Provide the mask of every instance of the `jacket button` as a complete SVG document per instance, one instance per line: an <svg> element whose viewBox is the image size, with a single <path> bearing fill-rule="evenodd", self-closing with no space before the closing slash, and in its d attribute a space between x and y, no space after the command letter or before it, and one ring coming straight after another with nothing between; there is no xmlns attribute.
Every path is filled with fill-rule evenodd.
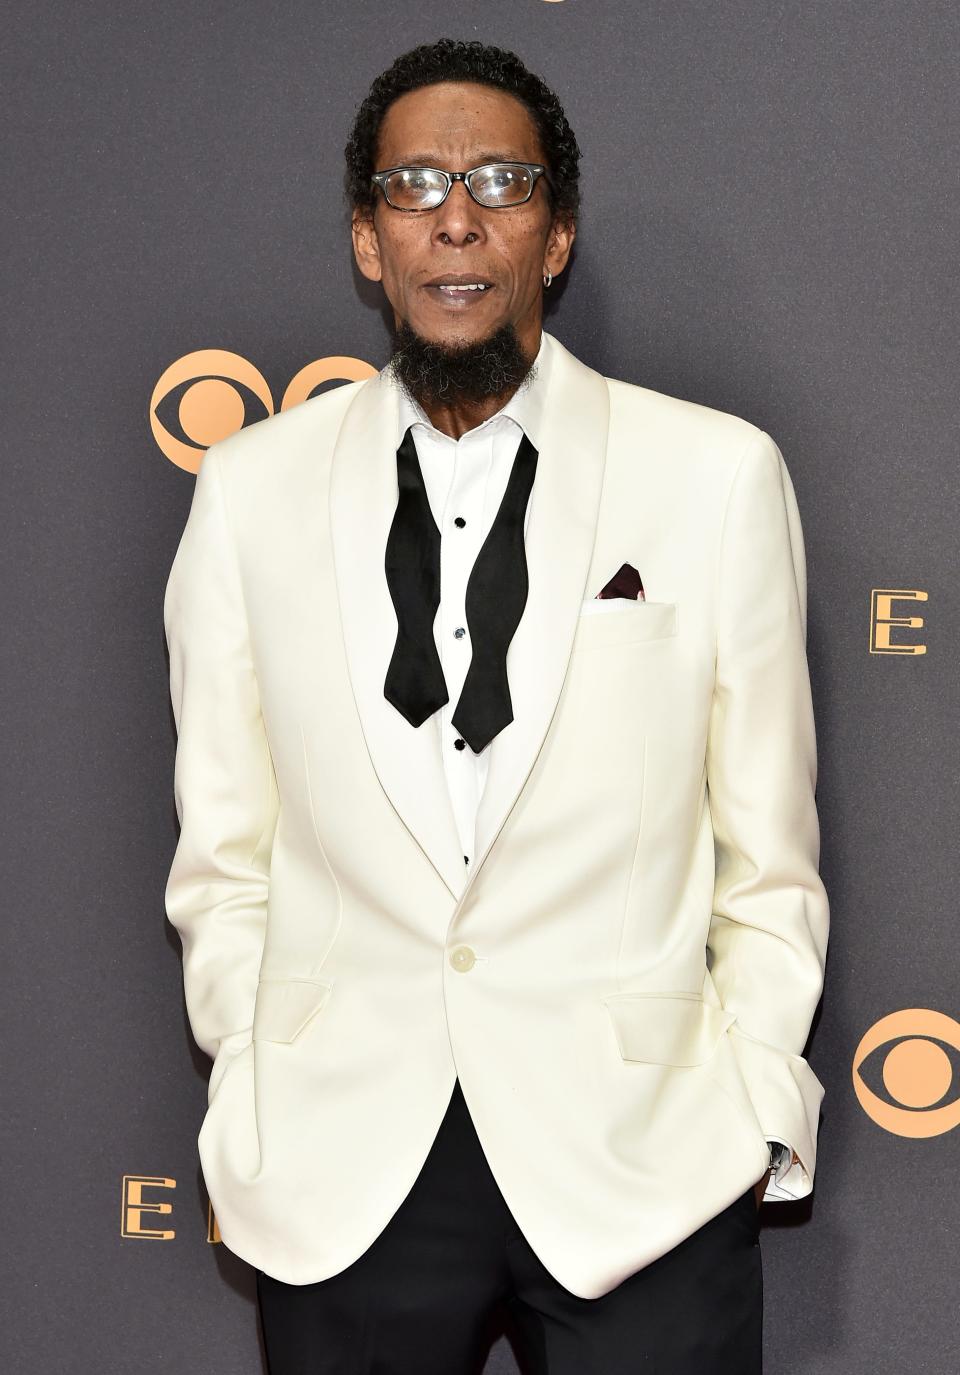
<svg viewBox="0 0 960 1375"><path fill-rule="evenodd" d="M455 948L450 955L450 962L454 969L460 972L467 972L474 966L476 959L475 952L468 946L463 945Z"/></svg>

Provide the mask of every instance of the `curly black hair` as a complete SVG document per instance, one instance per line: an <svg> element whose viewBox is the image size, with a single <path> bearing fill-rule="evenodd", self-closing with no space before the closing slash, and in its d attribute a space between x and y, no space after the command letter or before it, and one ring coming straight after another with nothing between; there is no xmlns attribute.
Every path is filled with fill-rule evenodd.
<svg viewBox="0 0 960 1375"><path fill-rule="evenodd" d="M498 88L519 99L528 108L537 129L552 185L548 185L553 215L575 225L580 207L579 176L580 149L556 94L513 52L478 42L442 38L433 43L420 45L399 56L390 67L375 79L366 97L360 105L346 147L346 195L352 207L372 215L375 201L371 178L381 124L389 107L398 97L422 87L448 81L470 81Z"/></svg>

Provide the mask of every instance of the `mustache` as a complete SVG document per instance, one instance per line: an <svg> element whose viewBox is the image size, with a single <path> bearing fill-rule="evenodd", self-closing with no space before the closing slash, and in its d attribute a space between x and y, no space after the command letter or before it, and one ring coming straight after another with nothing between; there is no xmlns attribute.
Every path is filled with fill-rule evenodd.
<svg viewBox="0 0 960 1375"><path fill-rule="evenodd" d="M513 392L531 375L534 361L524 355L516 329L512 323L504 324L485 339L463 344L441 344L420 336L405 319L392 329L393 350L388 369L399 384L424 408L432 404L478 404Z"/></svg>

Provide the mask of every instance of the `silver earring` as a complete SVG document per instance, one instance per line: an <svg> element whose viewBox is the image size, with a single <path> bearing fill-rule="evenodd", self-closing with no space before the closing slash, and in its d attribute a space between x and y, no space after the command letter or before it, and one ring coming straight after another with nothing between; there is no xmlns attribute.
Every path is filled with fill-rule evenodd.
<svg viewBox="0 0 960 1375"><path fill-rule="evenodd" d="M553 278L553 274L548 270L543 278L543 284L545 288L549 288L552 282Z"/></svg>

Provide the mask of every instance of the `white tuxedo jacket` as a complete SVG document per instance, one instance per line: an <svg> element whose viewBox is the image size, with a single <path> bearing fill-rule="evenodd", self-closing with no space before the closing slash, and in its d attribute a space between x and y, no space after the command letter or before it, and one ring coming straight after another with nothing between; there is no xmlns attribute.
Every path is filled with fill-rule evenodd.
<svg viewBox="0 0 960 1375"><path fill-rule="evenodd" d="M397 499L394 387L382 375L324 394L230 436L207 451L166 590L164 610L178 741L174 791L182 829L166 888L167 915L182 937L186 1007L197 1042L214 1060L198 1152L224 1243L254 1266L295 1285L331 1277L362 1255L400 1205L424 1163L458 1076L485 1153L512 1214L547 1269L574 1294L595 1298L671 1248L762 1177L771 1137L789 1142L799 1154L797 1197L812 1188L822 1086L802 1054L823 984L829 905L819 874L815 731L805 647L807 581L800 518L790 476L771 436L738 417L597 374L547 335L552 365L527 538L529 597L507 658L515 720L495 738L467 877L440 760L382 694L397 624L384 573L384 550ZM582 609L625 561L639 570L648 599L593 616Z"/></svg>

